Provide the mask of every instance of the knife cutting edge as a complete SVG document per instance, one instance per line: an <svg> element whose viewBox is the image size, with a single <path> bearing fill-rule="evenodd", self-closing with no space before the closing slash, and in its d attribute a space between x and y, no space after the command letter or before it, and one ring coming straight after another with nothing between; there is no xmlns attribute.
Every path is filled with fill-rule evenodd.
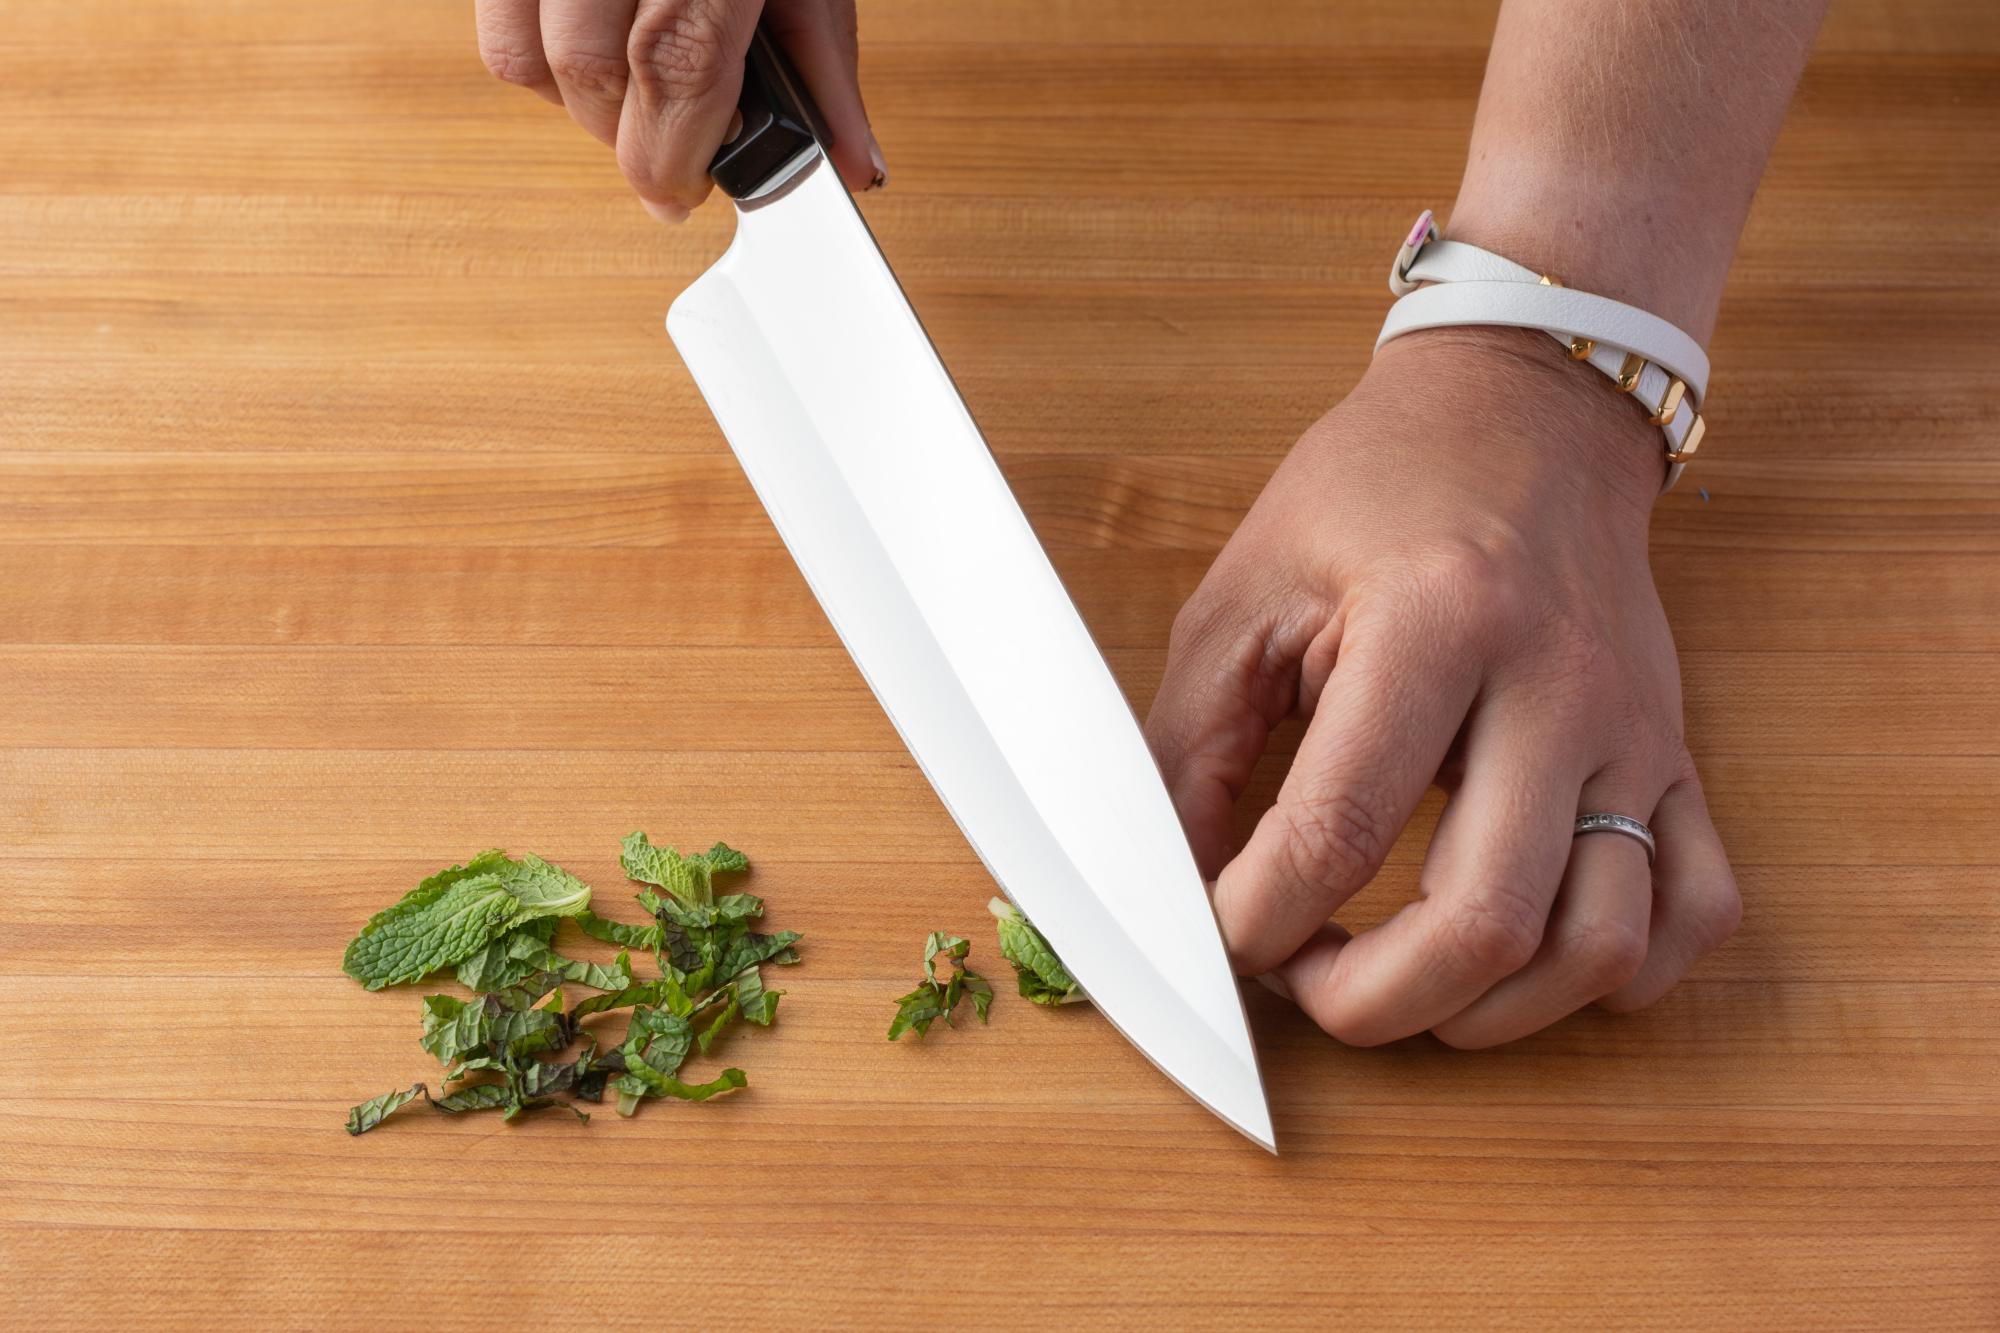
<svg viewBox="0 0 2000 1333"><path fill-rule="evenodd" d="M1246 1136L1275 1152L1273 1129L1239 988L1184 833L1136 721L868 228L820 146L825 136L802 85L760 28L747 57L739 131L711 163L712 177L738 208L737 232L727 252L671 305L666 327L743 468L827 616L924 773L995 880L1046 937L1098 1009L1173 1081Z"/></svg>

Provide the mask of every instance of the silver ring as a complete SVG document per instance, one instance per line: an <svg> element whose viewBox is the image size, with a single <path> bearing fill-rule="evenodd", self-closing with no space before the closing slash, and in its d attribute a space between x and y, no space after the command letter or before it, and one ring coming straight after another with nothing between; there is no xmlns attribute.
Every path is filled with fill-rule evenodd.
<svg viewBox="0 0 2000 1333"><path fill-rule="evenodd" d="M1647 855L1649 866L1654 862L1656 851L1655 837L1651 829L1642 821L1616 813L1601 812L1580 815L1575 821L1573 837L1592 833L1611 832L1627 836L1641 843Z"/></svg>

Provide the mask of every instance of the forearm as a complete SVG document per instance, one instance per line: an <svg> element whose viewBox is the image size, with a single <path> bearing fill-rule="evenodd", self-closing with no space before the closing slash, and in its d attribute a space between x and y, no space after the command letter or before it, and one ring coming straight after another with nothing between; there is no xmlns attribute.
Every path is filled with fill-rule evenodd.
<svg viewBox="0 0 2000 1333"><path fill-rule="evenodd" d="M1492 46L1465 175L1446 230L1452 238L1483 246L1577 287L1638 306L1675 323L1705 344L1712 330L1724 280L1757 185L1825 8L1825 0L1505 0Z"/></svg>

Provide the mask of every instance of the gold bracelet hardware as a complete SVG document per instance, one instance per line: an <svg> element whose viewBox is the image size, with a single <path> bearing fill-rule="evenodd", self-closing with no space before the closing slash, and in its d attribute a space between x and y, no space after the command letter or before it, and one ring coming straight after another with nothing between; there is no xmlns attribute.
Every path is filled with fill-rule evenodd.
<svg viewBox="0 0 2000 1333"><path fill-rule="evenodd" d="M1676 377L1672 379L1657 411L1648 417L1649 424L1664 426L1672 422L1676 415L1684 397L1686 388L1684 381Z"/></svg>
<svg viewBox="0 0 2000 1333"><path fill-rule="evenodd" d="M1673 377L1657 411L1649 415L1648 423L1657 426L1666 426L1674 420L1685 396L1686 386L1682 379ZM1664 456L1670 465L1681 465L1694 456L1705 434L1705 420L1697 413L1687 434L1678 448L1669 448ZM1622 394L1634 393L1647 363L1644 358L1627 352L1615 380L1616 391ZM1595 341L1572 336L1568 344L1568 354L1572 360L1587 360L1595 351ZM1556 276L1544 273L1539 277L1539 285L1560 288L1565 284Z"/></svg>
<svg viewBox="0 0 2000 1333"><path fill-rule="evenodd" d="M1666 456L1669 464L1681 464L1694 455L1705 433L1705 419L1697 414L1691 427L1680 447L1676 450L1669 450Z"/></svg>
<svg viewBox="0 0 2000 1333"><path fill-rule="evenodd" d="M1594 352L1597 343L1593 340L1572 336L1568 343L1568 355L1571 360L1587 360ZM1563 281L1551 274L1541 274L1538 285L1560 288L1564 286Z"/></svg>
<svg viewBox="0 0 2000 1333"><path fill-rule="evenodd" d="M1616 391L1622 394L1630 394L1636 389L1641 375L1647 363L1643 358L1634 353L1627 353L1616 378Z"/></svg>

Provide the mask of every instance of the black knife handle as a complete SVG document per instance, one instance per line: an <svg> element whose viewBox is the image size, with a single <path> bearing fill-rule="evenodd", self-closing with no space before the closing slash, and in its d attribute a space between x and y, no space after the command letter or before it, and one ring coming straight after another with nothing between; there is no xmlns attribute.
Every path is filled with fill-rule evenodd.
<svg viewBox="0 0 2000 1333"><path fill-rule="evenodd" d="M792 159L812 145L823 122L793 67L759 24L746 54L743 82L737 106L743 120L737 135L723 145L710 164L710 175L723 192L736 200L755 193Z"/></svg>

